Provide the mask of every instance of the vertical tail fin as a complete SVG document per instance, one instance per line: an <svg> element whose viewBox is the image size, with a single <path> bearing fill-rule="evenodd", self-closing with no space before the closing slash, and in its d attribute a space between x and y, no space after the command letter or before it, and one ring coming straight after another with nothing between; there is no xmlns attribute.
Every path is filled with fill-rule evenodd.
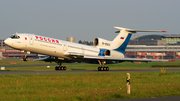
<svg viewBox="0 0 180 101"><path fill-rule="evenodd" d="M113 45L113 49L117 51L120 51L124 53L126 48L128 44L132 34L130 34L131 32L126 31L126 28L118 27L113 27L115 28L121 31L116 31L119 32L119 33L113 41L112 40Z"/></svg>
<svg viewBox="0 0 180 101"><path fill-rule="evenodd" d="M124 53L126 48L133 33L140 32L167 32L165 31L161 31L147 30L138 30L130 29L119 27L113 27L115 28L119 30L120 31L116 31L120 33L116 36L116 37L112 42L113 45L112 48L113 49L117 51L123 52Z"/></svg>

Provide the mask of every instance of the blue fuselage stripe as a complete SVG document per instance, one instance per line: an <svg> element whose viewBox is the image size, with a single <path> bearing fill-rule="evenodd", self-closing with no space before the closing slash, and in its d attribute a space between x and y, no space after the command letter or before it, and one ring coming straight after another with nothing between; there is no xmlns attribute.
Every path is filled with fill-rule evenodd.
<svg viewBox="0 0 180 101"><path fill-rule="evenodd" d="M98 55L99 56L105 56L105 51L108 49L100 49L100 51Z"/></svg>

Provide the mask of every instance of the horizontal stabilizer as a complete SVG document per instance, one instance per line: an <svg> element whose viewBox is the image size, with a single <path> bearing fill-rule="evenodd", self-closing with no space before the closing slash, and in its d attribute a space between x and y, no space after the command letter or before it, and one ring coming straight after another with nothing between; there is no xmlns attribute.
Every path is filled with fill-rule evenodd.
<svg viewBox="0 0 180 101"><path fill-rule="evenodd" d="M116 29L121 30L116 32L117 33L118 33L122 30L124 30L132 33L141 32L166 32L168 31L156 30L141 30L129 29L121 27L113 27Z"/></svg>

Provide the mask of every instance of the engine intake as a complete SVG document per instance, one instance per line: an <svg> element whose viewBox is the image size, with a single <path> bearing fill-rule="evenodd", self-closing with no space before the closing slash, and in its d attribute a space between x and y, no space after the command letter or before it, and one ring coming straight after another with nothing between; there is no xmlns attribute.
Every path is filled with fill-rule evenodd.
<svg viewBox="0 0 180 101"><path fill-rule="evenodd" d="M94 45L97 46L98 44L98 38L95 38L94 41Z"/></svg>
<svg viewBox="0 0 180 101"><path fill-rule="evenodd" d="M110 56L110 50L106 50L105 52L105 56Z"/></svg>
<svg viewBox="0 0 180 101"><path fill-rule="evenodd" d="M106 40L101 38L95 38L94 40L94 44L95 46L106 47L110 47L111 45L111 41Z"/></svg>

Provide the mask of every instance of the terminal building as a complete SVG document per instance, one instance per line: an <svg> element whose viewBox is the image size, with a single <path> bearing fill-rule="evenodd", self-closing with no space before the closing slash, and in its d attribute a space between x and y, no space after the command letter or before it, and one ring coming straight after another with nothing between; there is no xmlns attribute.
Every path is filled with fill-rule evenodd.
<svg viewBox="0 0 180 101"><path fill-rule="evenodd" d="M146 36L141 36L133 39L131 40L130 41L127 47L126 52L127 57L136 58L143 58L160 59L180 59L180 36L174 35L144 35Z"/></svg>

